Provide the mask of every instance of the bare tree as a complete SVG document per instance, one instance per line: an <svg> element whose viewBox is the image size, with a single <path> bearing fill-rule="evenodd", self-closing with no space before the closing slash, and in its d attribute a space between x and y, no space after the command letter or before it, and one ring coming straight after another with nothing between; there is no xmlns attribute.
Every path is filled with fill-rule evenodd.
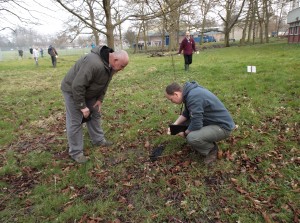
<svg viewBox="0 0 300 223"><path fill-rule="evenodd" d="M134 46L133 45L135 41L135 35L134 31L130 30L128 30L126 31L124 37L125 35L125 39L129 44L130 46Z"/></svg>
<svg viewBox="0 0 300 223"><path fill-rule="evenodd" d="M114 15L113 14L116 10L116 1L110 0L104 0L100 1L94 0L84 0L80 3L75 0L66 1L60 0L54 0L58 3L66 10L69 12L79 20L82 25L83 23L83 28L91 29L96 40L99 42L98 36L97 38L99 32L105 35L107 39L107 46L114 48L114 29L125 21L131 17L137 17L137 15L118 12L120 13L120 15L124 14L128 15L120 18L116 21L113 20Z"/></svg>
<svg viewBox="0 0 300 223"><path fill-rule="evenodd" d="M154 1L151 5L157 6L160 8L153 9L152 7L153 12L155 10L161 12L158 14L162 20L162 23L160 23L164 26L161 28L163 37L163 43L162 47L164 48L164 40L166 31L169 35L169 47L168 45L169 50L173 50L177 49L178 45L178 36L180 24L180 16L182 15L186 15L186 11L184 6L191 2L187 0L154 0ZM183 17L182 18L184 21Z"/></svg>
<svg viewBox="0 0 300 223"><path fill-rule="evenodd" d="M271 1L269 0L263 0L263 7L265 18L264 25L265 23L264 31L265 39L266 43L269 43L269 23L271 15L270 11L269 10L271 5Z"/></svg>
<svg viewBox="0 0 300 223"><path fill-rule="evenodd" d="M36 19L34 15L34 11L29 8L25 1L19 0L0 0L0 31L2 31L6 29L11 29L9 30L15 31L15 29L18 25L16 24L19 22L26 24L38 24L37 22L24 16L29 14L31 18Z"/></svg>
<svg viewBox="0 0 300 223"><path fill-rule="evenodd" d="M244 22L243 30L242 34L242 38L240 40L240 44L243 45L245 44L246 40L245 40L246 38L247 30L251 21L250 20L252 7L251 3L252 5L252 1L248 1L250 2L246 5L248 6L247 9L246 16Z"/></svg>
<svg viewBox="0 0 300 223"><path fill-rule="evenodd" d="M199 0L200 10L202 16L201 29L201 36L202 40L203 40L203 39L205 28L207 24L207 19L208 13L209 13L216 2L217 1L205 0ZM202 41L200 43L200 45L204 42Z"/></svg>
<svg viewBox="0 0 300 223"><path fill-rule="evenodd" d="M275 14L276 28L273 30L275 30L277 34L277 36L282 27L284 27L284 23L283 22L286 15L285 6L286 8L287 2L283 0L279 0L274 2L275 6L274 5L275 10L273 10L278 12L277 16L276 14Z"/></svg>
<svg viewBox="0 0 300 223"><path fill-rule="evenodd" d="M224 24L224 31L225 46L227 47L231 46L229 44L229 36L232 29L237 22L242 11L245 3L245 0L227 0L223 1L220 1L219 4L222 8L222 11L224 11L225 15L222 15L220 11L219 15L222 20Z"/></svg>

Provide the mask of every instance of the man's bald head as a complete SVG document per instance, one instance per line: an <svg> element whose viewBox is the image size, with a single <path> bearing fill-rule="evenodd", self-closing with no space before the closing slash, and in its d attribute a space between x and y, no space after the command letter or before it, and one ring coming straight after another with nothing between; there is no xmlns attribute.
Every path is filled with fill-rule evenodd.
<svg viewBox="0 0 300 223"><path fill-rule="evenodd" d="M112 53L109 54L109 63L111 66L113 70L118 71L122 70L128 65L129 61L129 57L127 52L123 50L119 50L121 51L116 51Z"/></svg>

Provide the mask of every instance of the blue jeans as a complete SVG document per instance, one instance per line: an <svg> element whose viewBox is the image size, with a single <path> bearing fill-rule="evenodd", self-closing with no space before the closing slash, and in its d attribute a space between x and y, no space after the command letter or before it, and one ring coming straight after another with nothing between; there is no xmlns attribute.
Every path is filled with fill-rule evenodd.
<svg viewBox="0 0 300 223"><path fill-rule="evenodd" d="M217 142L222 140L228 138L231 132L231 131L222 128L217 125L210 125L208 126L203 127L199 130L190 132L186 137L187 141L188 145L189 144L197 151L201 154L205 156L214 148L214 142Z"/></svg>

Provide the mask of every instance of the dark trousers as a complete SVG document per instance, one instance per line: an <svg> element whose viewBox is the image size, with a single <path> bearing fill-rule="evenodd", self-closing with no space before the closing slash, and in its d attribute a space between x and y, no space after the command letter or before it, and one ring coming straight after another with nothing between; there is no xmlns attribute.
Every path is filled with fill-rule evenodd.
<svg viewBox="0 0 300 223"><path fill-rule="evenodd" d="M56 66L57 61L56 56L51 56L52 63L53 67L57 67Z"/></svg>
<svg viewBox="0 0 300 223"><path fill-rule="evenodd" d="M184 55L185 64L189 64L187 65L192 64L192 54L190 55Z"/></svg>

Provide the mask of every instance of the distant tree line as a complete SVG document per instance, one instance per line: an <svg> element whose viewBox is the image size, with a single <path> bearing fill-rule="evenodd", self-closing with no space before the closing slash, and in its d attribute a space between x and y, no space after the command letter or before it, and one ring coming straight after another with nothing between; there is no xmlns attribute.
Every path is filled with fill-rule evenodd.
<svg viewBox="0 0 300 223"><path fill-rule="evenodd" d="M89 46L90 47L93 41L89 36L80 36L75 40L71 42L70 41L69 37L63 35L55 36L57 35L52 36L41 34L31 29L27 29L23 27L19 27L10 33L9 37L0 34L0 46L1 50L21 49L25 50L34 47L45 48L50 45L54 45L59 48L72 47L85 47Z"/></svg>

